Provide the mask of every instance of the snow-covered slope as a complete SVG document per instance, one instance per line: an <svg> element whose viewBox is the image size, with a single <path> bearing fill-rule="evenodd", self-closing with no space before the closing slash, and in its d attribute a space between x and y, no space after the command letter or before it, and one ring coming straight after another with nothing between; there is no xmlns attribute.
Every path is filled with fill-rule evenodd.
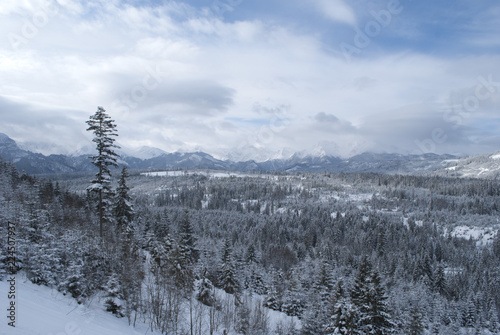
<svg viewBox="0 0 500 335"><path fill-rule="evenodd" d="M32 284L21 276L16 275L16 319L15 328L7 325L6 311L9 304L8 295L9 287L7 281L0 281L0 307L3 311L0 323L0 335L47 335L51 334L64 335L90 334L95 335L138 335L150 334L161 335L157 332L151 333L145 324L136 325L136 328L129 326L126 318L117 318L110 313L104 311L101 306L94 301L88 306L78 305L75 299L63 295L55 290L46 287Z"/></svg>
<svg viewBox="0 0 500 335"><path fill-rule="evenodd" d="M8 325L7 310L10 303L8 296L10 285L7 281L8 277L0 281L0 307L4 312L0 324L0 335L138 335L160 335L161 333L157 331L152 332L146 323L142 323L140 316L136 322L136 327L129 326L126 318L118 318L104 310L102 299L95 297L88 303L79 305L73 297L66 296L54 289L33 284L22 275L16 275L15 288L15 328ZM299 320L295 317L290 317L281 312L264 309L268 320L269 334L274 334L276 327L300 329L301 325ZM225 293L221 290L217 289L218 300L234 307L234 297ZM247 296L249 307L253 310L257 304L261 304L263 297L254 294L251 298ZM224 335L224 327L220 325L213 335ZM202 328L202 334L208 334L208 329ZM205 319L209 315L208 310L203 313ZM231 329L227 334L232 335L237 334ZM182 329L190 328L185 324ZM186 311L186 316L190 312Z"/></svg>
<svg viewBox="0 0 500 335"><path fill-rule="evenodd" d="M121 145L119 146L122 148L116 151L123 157L133 157L138 158L143 160L150 159L166 154L166 152L160 149L152 147L144 146L137 149L133 149L125 147Z"/></svg>
<svg viewBox="0 0 500 335"><path fill-rule="evenodd" d="M463 158L458 160L451 160L447 162L448 166L444 169L438 172L439 175L455 177L472 178L483 178L494 179L500 177L500 153L493 154L487 154Z"/></svg>

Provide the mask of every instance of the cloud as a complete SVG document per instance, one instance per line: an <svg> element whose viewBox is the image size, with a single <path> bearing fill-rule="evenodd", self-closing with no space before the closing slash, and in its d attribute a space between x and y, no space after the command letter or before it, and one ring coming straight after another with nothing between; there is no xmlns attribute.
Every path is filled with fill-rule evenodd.
<svg viewBox="0 0 500 335"><path fill-rule="evenodd" d="M0 118L2 121L0 124L0 132L5 133L20 144L25 143L37 143L37 147L42 148L43 153L70 153L77 150L77 146L82 146L87 140L84 129L84 124L80 124L79 118L74 116L80 112L72 110L56 110L52 108L46 109L31 106L26 104L13 102L0 96ZM48 149L43 152L43 148Z"/></svg>
<svg viewBox="0 0 500 335"><path fill-rule="evenodd" d="M267 13L265 8L246 1L231 12L215 13L179 1L160 4L110 1L79 2L58 0L59 11L18 49L14 49L7 38L0 40L0 80L2 107L20 114L6 115L2 130L16 139L53 142L69 151L88 139L84 123L100 104L116 119L122 144L155 146L168 151L197 149L223 156L246 150L261 158L285 155L304 150L323 150L330 154L348 155L368 150L411 152L417 148L415 141L431 138L435 128L445 129L449 140L435 149L472 152L489 148L496 129L488 129L500 105L500 78L498 53L483 53L472 47L469 54L451 57L426 51L388 46L384 41L385 31L371 41L370 46L375 52L366 57L354 58L350 64L332 50L347 36L352 39L352 25L363 18L362 0L354 2L357 12L341 1L315 1L315 7L333 21L348 24L335 26L335 32L323 20L295 22L279 12ZM480 101L479 108L468 116L458 114L462 122L458 125L445 118L446 112L469 96L474 97L480 75L490 81L495 92L488 99ZM36 9L15 5L0 12L0 30L22 34L23 25L31 20ZM428 34L418 24L428 21L406 8L387 30L397 29L399 20L407 19L418 32ZM385 2L369 7L377 10ZM30 3L36 8L43 1ZM287 11L297 10L291 4Z"/></svg>
<svg viewBox="0 0 500 335"><path fill-rule="evenodd" d="M323 130L328 132L343 133L352 133L356 131L356 129L350 122L345 120L341 120L333 114L329 114L321 112L314 116L316 123L315 128Z"/></svg>
<svg viewBox="0 0 500 335"><path fill-rule="evenodd" d="M315 5L320 12L329 19L333 21L345 23L353 26L356 25L356 17L354 12L351 7L346 4L343 0L313 0Z"/></svg>

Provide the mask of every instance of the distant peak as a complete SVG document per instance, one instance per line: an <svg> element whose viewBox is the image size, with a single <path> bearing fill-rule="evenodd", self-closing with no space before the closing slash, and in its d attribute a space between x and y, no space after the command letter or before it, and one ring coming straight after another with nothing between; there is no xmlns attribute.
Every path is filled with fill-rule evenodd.
<svg viewBox="0 0 500 335"><path fill-rule="evenodd" d="M12 139L7 135L3 133L0 133L0 143L4 143L11 142L9 143L16 142Z"/></svg>

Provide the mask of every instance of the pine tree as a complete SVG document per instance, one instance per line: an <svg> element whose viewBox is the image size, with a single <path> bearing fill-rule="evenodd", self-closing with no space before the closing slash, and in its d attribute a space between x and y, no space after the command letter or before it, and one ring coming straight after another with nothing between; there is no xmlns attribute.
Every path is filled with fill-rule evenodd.
<svg viewBox="0 0 500 335"><path fill-rule="evenodd" d="M316 306L310 306L304 314L302 321L303 325L301 331L301 335L326 335L324 320L322 310Z"/></svg>
<svg viewBox="0 0 500 335"><path fill-rule="evenodd" d="M226 239L224 246L223 253L222 264L219 273L219 284L221 288L225 290L225 292L231 294L238 293L240 288L239 283L237 278L236 269L233 258L232 251L229 239Z"/></svg>
<svg viewBox="0 0 500 335"><path fill-rule="evenodd" d="M258 262L255 247L255 246L253 243L249 245L246 252L245 259L247 263L256 263Z"/></svg>
<svg viewBox="0 0 500 335"><path fill-rule="evenodd" d="M445 275L444 270L444 266L440 264L439 263L433 272L432 288L437 292L438 292L445 297L448 297L448 292Z"/></svg>
<svg viewBox="0 0 500 335"><path fill-rule="evenodd" d="M167 211L165 210L164 212L158 215L157 216L153 225L153 229L152 229L154 237L159 241L163 241L166 236L170 233L170 220Z"/></svg>
<svg viewBox="0 0 500 335"><path fill-rule="evenodd" d="M358 329L367 334L382 335L393 333L394 325L388 312L386 304L387 297L381 284L381 280L377 272L373 270L367 258L364 258L361 265L352 290L351 295L352 301L359 311Z"/></svg>
<svg viewBox="0 0 500 335"><path fill-rule="evenodd" d="M313 286L315 293L319 296L322 306L326 307L330 298L332 291L334 287L333 283L333 279L331 273L331 267L327 261L323 260L320 265L314 282Z"/></svg>
<svg viewBox="0 0 500 335"><path fill-rule="evenodd" d="M128 172L126 167L123 167L121 173L120 178L118 182L118 186L116 190L115 205L114 204L115 216L119 231L126 232L134 216L134 209L132 204L130 195L128 193L130 189L129 188L126 183L126 179L129 177Z"/></svg>
<svg viewBox="0 0 500 335"><path fill-rule="evenodd" d="M112 205L111 201L113 193L110 186L111 180L111 175L110 166L118 167L117 160L119 156L113 149L119 147L114 144L114 136L118 136L115 123L106 113L105 109L99 106L95 114L91 116L87 122L88 126L87 131L92 131L95 137L92 142L96 143L97 155L91 156L92 160L92 164L96 166L98 170L95 176L87 190L97 194L97 212L99 219L99 228L101 239L103 236L103 225L112 221L112 215L110 211Z"/></svg>
<svg viewBox="0 0 500 335"><path fill-rule="evenodd" d="M500 258L500 229L498 230L497 231L496 236L494 240L493 241L493 251L497 258Z"/></svg>
<svg viewBox="0 0 500 335"><path fill-rule="evenodd" d="M301 290L296 274L292 272L292 274L287 282L287 289L284 293L283 302L281 309L283 312L290 316L300 316L303 312L306 306L305 302L303 298L303 290Z"/></svg>
<svg viewBox="0 0 500 335"><path fill-rule="evenodd" d="M284 280L282 272L278 270L272 269L271 276L272 277L271 281L264 304L265 307L278 311L280 311L283 303L283 280Z"/></svg>
<svg viewBox="0 0 500 335"><path fill-rule="evenodd" d="M174 240L173 246L169 252L167 256L169 273L170 277L174 280L177 287L186 293L191 293L194 287L194 273L192 255L191 250L184 245L175 241Z"/></svg>
<svg viewBox="0 0 500 335"><path fill-rule="evenodd" d="M203 277L195 283L195 298L202 303L207 306L212 306L216 303L215 289L211 281L205 277L206 275L206 270Z"/></svg>
<svg viewBox="0 0 500 335"><path fill-rule="evenodd" d="M409 320L408 319L407 329L407 333L405 334L412 335L419 335L423 334L424 330L423 318L421 313L420 312L417 307L413 307L410 311Z"/></svg>
<svg viewBox="0 0 500 335"><path fill-rule="evenodd" d="M357 320L359 316L357 307L347 298L341 297L337 302L334 308L334 311L330 321L325 328L325 333L328 335L339 334L346 335L350 335L359 334L357 327Z"/></svg>
<svg viewBox="0 0 500 335"><path fill-rule="evenodd" d="M189 262L193 263L197 261L199 257L198 252L195 247L196 239L193 228L190 221L189 214L188 210L184 210L184 215L179 228L180 241L180 245L185 248L189 258Z"/></svg>

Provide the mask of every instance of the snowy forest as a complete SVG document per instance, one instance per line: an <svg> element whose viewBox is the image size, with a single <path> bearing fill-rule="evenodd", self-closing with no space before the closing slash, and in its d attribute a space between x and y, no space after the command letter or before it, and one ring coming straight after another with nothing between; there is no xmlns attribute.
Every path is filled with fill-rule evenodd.
<svg viewBox="0 0 500 335"><path fill-rule="evenodd" d="M299 335L366 334L500 334L500 237L499 233L500 183L496 180L488 180L363 173L233 173L217 171L129 171L121 165L113 149L114 124L99 130L99 124L112 121L100 110L86 123L95 135L97 154L92 158L97 174L31 176L16 170L12 163L0 160L0 235L7 236L8 223L15 225L17 233L16 272L22 272L33 283L52 287L84 304L98 296L104 309L132 325L142 321L161 334L295 334ZM7 245L2 241L0 252L0 277L5 278L9 271Z"/></svg>

